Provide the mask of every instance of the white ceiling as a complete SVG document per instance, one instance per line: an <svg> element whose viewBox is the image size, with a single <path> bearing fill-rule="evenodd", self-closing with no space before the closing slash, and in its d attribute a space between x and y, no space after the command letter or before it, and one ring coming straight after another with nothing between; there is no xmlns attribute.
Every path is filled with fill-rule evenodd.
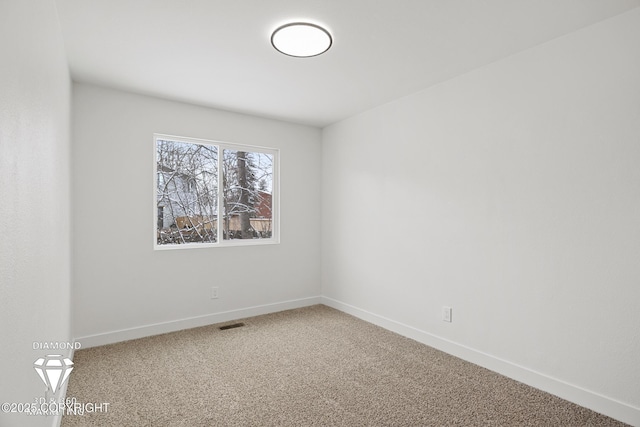
<svg viewBox="0 0 640 427"><path fill-rule="evenodd" d="M190 103L322 127L368 109L428 87L502 58L639 6L640 0L199 0L56 0L72 76L75 81L88 82ZM270 44L271 31L285 22L302 20L324 25L334 36L334 45L325 55L311 58L292 58L278 53Z"/></svg>

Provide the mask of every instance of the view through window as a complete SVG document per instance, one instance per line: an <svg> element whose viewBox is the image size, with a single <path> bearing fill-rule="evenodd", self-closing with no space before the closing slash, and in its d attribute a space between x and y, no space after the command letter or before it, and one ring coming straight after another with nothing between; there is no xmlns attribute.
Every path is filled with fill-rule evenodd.
<svg viewBox="0 0 640 427"><path fill-rule="evenodd" d="M155 197L156 247L167 247L220 246L232 244L271 243L277 242L276 192L278 151L272 149L211 141L155 135Z"/></svg>

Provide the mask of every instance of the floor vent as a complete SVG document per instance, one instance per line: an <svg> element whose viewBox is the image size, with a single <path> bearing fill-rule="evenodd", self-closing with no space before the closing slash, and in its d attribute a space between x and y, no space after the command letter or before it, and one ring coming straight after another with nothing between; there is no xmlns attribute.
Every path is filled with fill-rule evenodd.
<svg viewBox="0 0 640 427"><path fill-rule="evenodd" d="M246 325L243 323L234 323L236 324L232 324L219 327L220 330L225 330L242 327Z"/></svg>

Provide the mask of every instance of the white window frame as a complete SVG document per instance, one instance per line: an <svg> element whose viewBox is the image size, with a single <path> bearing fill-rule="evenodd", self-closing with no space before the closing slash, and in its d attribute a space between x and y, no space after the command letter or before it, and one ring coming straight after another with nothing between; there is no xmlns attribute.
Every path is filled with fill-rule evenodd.
<svg viewBox="0 0 640 427"><path fill-rule="evenodd" d="M168 250L225 247L230 247L264 245L280 244L280 193L279 176L280 150L273 148L213 140L154 133L153 138L153 223L153 244L154 250ZM158 228L157 221L157 186L158 182L157 157L157 140L168 140L177 142L186 143L218 146L218 218L222 217L219 210L224 206L223 181L223 150L228 149L238 151L256 152L273 155L272 207L272 237L268 238L244 239L223 239L223 221L217 220L217 231L218 241L213 243L206 243L158 244L157 239L157 232Z"/></svg>

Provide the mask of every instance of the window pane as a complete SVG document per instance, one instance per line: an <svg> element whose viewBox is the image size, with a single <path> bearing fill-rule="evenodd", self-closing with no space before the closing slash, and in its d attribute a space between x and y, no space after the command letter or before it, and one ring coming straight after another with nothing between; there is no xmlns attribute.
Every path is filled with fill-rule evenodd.
<svg viewBox="0 0 640 427"><path fill-rule="evenodd" d="M211 145L188 143L158 139L156 144L157 174L157 241L159 245L197 242L208 243L217 242L218 174L218 147Z"/></svg>
<svg viewBox="0 0 640 427"><path fill-rule="evenodd" d="M224 239L250 239L271 238L273 233L272 225L273 215L272 208L273 186L273 155L257 152L223 149L223 186L224 214L223 233Z"/></svg>

